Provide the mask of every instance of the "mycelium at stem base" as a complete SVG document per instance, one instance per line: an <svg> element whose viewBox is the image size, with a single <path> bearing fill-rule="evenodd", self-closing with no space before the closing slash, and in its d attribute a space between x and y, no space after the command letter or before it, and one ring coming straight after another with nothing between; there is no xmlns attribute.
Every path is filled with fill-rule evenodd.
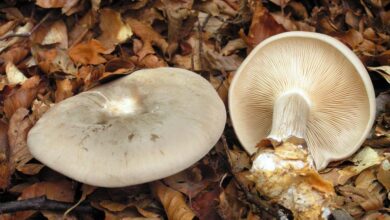
<svg viewBox="0 0 390 220"><path fill-rule="evenodd" d="M296 219L314 219L325 218L330 213L331 201L334 193L332 184L322 179L315 169L313 161L304 142L306 126L310 111L310 101L304 93L298 90L292 90L281 95L276 99L274 107L272 128L270 134L267 139L259 143L259 149L255 157L249 178L256 183L256 187L260 193L281 204L292 211Z"/></svg>

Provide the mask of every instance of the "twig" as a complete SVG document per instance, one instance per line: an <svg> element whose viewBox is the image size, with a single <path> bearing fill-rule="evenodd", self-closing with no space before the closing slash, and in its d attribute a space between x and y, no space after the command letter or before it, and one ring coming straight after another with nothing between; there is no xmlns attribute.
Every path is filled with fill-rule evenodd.
<svg viewBox="0 0 390 220"><path fill-rule="evenodd" d="M40 197L38 197L30 199L20 200L2 203L0 203L0 214L7 213L11 213L19 211L34 210L38 210L61 211L65 211L72 207L75 204L46 199L45 195ZM73 212L90 213L96 212L97 210L90 206L85 205L81 205L76 207L72 210Z"/></svg>
<svg viewBox="0 0 390 220"><path fill-rule="evenodd" d="M51 16L52 12L49 12L42 18L40 22L35 25L29 32L23 33L19 33L9 34L5 36L1 37L0 36L0 41L2 40L6 40L10 38L17 37L30 37L42 24L44 22Z"/></svg>

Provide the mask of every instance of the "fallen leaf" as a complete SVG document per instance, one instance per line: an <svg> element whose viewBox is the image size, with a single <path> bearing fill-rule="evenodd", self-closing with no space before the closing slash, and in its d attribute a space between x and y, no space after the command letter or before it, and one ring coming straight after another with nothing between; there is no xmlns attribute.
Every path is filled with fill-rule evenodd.
<svg viewBox="0 0 390 220"><path fill-rule="evenodd" d="M375 72L378 73L390 84L390 66L380 66L378 67L367 67L367 69Z"/></svg>
<svg viewBox="0 0 390 220"><path fill-rule="evenodd" d="M30 107L38 92L39 84L41 80L39 76L34 76L29 78L24 82L20 88L17 88L12 91L11 94L6 95L4 102L4 111L7 117L10 118L15 111L20 108L28 108Z"/></svg>
<svg viewBox="0 0 390 220"><path fill-rule="evenodd" d="M51 74L58 73L66 74L71 75L75 75L77 72L75 65L71 59L66 51L66 50L58 48L47 49L42 47L37 47L32 48L32 51L35 61L38 65L42 71L49 75Z"/></svg>
<svg viewBox="0 0 390 220"><path fill-rule="evenodd" d="M0 54L0 60L2 60L5 62L11 62L15 64L19 63L21 61L26 57L29 52L29 48L22 46L15 46L17 47L12 47Z"/></svg>
<svg viewBox="0 0 390 220"><path fill-rule="evenodd" d="M101 42L103 47L110 51L114 50L116 45L123 43L127 40L133 35L132 30L129 25L123 22L120 13L114 10L107 8L99 10L100 16L100 21L99 26L102 32L102 34L96 39Z"/></svg>
<svg viewBox="0 0 390 220"><path fill-rule="evenodd" d="M31 163L28 163L16 169L20 172L27 175L34 175L38 174L41 170L41 169L45 167L45 165L41 164Z"/></svg>
<svg viewBox="0 0 390 220"><path fill-rule="evenodd" d="M199 220L219 220L220 218L217 212L217 208L219 204L219 196L221 192L220 188L216 187L214 190L210 191L204 192L199 195L193 200L192 205L193 210L195 211Z"/></svg>
<svg viewBox="0 0 390 220"><path fill-rule="evenodd" d="M50 182L39 182L25 188L22 193L18 198L19 200L33 198L41 196L46 196L48 199L53 200L65 202L74 202L74 190L73 186L71 182L67 180L62 181ZM16 219L26 219L38 211L22 211L15 214Z"/></svg>
<svg viewBox="0 0 390 220"><path fill-rule="evenodd" d="M8 125L2 121L0 121L0 189L4 189L8 187L10 179L11 174L10 171L9 155L8 132Z"/></svg>
<svg viewBox="0 0 390 220"><path fill-rule="evenodd" d="M390 163L388 159L387 159L383 161L379 167L378 171L377 176L378 181L388 190L386 191L390 191Z"/></svg>
<svg viewBox="0 0 390 220"><path fill-rule="evenodd" d="M248 35L245 35L241 29L240 33L241 37L242 37L248 46L248 49L251 50L258 44L265 39L273 35L286 31L283 26L277 23L269 13L267 9L263 7L261 3L256 3L255 9L250 26Z"/></svg>
<svg viewBox="0 0 390 220"><path fill-rule="evenodd" d="M166 186L158 180L154 182L150 183L151 190L156 197L157 197L164 207L167 214L169 220L191 220L195 218L195 214L188 206L185 201L184 197L181 193Z"/></svg>
<svg viewBox="0 0 390 220"><path fill-rule="evenodd" d="M340 175L339 180L339 184L343 185L352 177L357 175L364 170L375 165L376 165L380 164L382 159L380 157L376 151L369 147L365 147L356 154L351 160L351 161L356 164L352 166L348 166L338 171Z"/></svg>
<svg viewBox="0 0 390 220"><path fill-rule="evenodd" d="M19 37L13 37L7 40L0 41L0 53L2 52L9 47L18 43L24 40L25 40L25 38ZM15 34L26 34L30 32L33 27L33 25L31 22L27 22L24 26L21 26L15 29L15 31L10 31L3 35L5 36Z"/></svg>
<svg viewBox="0 0 390 220"><path fill-rule="evenodd" d="M29 112L26 108L18 108L12 116L10 120L8 134L9 145L10 165L11 172L13 173L14 170L24 166L27 162L33 158L28 149L27 144L27 135L29 131L33 125L33 123L28 116Z"/></svg>
<svg viewBox="0 0 390 220"><path fill-rule="evenodd" d="M43 45L45 45L58 44L60 48L65 49L69 48L68 47L68 41L67 28L65 24L62 20L61 20L54 22L49 28L49 29L46 35L43 39L41 43Z"/></svg>
<svg viewBox="0 0 390 220"><path fill-rule="evenodd" d="M138 51L136 53L140 60L145 59L143 58L150 54L154 54L155 52L152 46L155 45L158 47L165 53L166 50L168 46L168 44L165 39L150 26L130 17L128 17L127 19L126 17L126 22L131 28L135 35L141 38L143 44L142 48Z"/></svg>
<svg viewBox="0 0 390 220"><path fill-rule="evenodd" d="M193 198L203 190L209 186L210 182L202 176L201 170L197 167L193 167L192 169L188 169L177 174L168 177L163 179L163 182L168 186L182 193L183 193L190 198Z"/></svg>
<svg viewBox="0 0 390 220"><path fill-rule="evenodd" d="M1 26L0 24L0 36L1 36L10 31L14 28L15 28L18 23L18 22L14 20L11 20L7 22L2 24Z"/></svg>
<svg viewBox="0 0 390 220"><path fill-rule="evenodd" d="M225 47L221 50L222 55L224 56L228 56L236 52L241 49L243 49L247 47L245 43L241 38L237 38L237 39L232 40L227 43Z"/></svg>
<svg viewBox="0 0 390 220"><path fill-rule="evenodd" d="M72 81L68 79L65 79L61 80L56 80L56 84L57 88L55 92L55 102L57 103L69 97L73 96L73 88Z"/></svg>
<svg viewBox="0 0 390 220"><path fill-rule="evenodd" d="M78 0L37 0L35 4L43 8L62 8L62 12L65 13L73 7L80 1Z"/></svg>
<svg viewBox="0 0 390 220"><path fill-rule="evenodd" d="M21 84L27 80L27 78L13 63L9 62L6 65L5 72L6 70L7 79L10 84Z"/></svg>
<svg viewBox="0 0 390 220"><path fill-rule="evenodd" d="M96 18L96 14L91 11L93 10L90 10L80 19L70 31L69 36L69 43L70 47L72 47L77 44L81 42L85 36L89 35L88 34L95 24L97 19ZM91 39L87 39L85 40L89 40Z"/></svg>
<svg viewBox="0 0 390 220"><path fill-rule="evenodd" d="M109 53L98 40L93 39L85 43L81 43L76 45L71 48L70 48L68 53L72 60L77 63L84 64L91 64L95 65L105 63L106 59L100 55L103 54L107 54Z"/></svg>

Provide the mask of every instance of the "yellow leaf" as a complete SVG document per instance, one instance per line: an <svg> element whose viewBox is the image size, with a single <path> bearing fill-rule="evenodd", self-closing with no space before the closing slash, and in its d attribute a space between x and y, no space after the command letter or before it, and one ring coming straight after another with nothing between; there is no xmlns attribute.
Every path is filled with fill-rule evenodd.
<svg viewBox="0 0 390 220"><path fill-rule="evenodd" d="M169 220L191 220L195 218L195 214L194 213L188 206L185 201L183 194L166 186L161 182L160 181L156 181L151 183L150 182L150 186L152 191L160 201L164 207L165 210L167 214Z"/></svg>

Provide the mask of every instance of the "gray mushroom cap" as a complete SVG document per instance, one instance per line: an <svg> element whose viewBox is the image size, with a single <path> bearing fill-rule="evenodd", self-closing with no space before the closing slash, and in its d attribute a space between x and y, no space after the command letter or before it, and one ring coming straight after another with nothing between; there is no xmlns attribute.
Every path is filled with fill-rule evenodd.
<svg viewBox="0 0 390 220"><path fill-rule="evenodd" d="M215 145L223 131L226 119L226 112L223 102L209 82L200 76L190 71L174 68L158 68L136 71L130 75L69 98L57 104L44 114L30 131L28 135L28 146L34 157L51 168L65 175L81 182L96 186L111 187L118 187L144 183L169 176L187 168L203 157Z"/></svg>

